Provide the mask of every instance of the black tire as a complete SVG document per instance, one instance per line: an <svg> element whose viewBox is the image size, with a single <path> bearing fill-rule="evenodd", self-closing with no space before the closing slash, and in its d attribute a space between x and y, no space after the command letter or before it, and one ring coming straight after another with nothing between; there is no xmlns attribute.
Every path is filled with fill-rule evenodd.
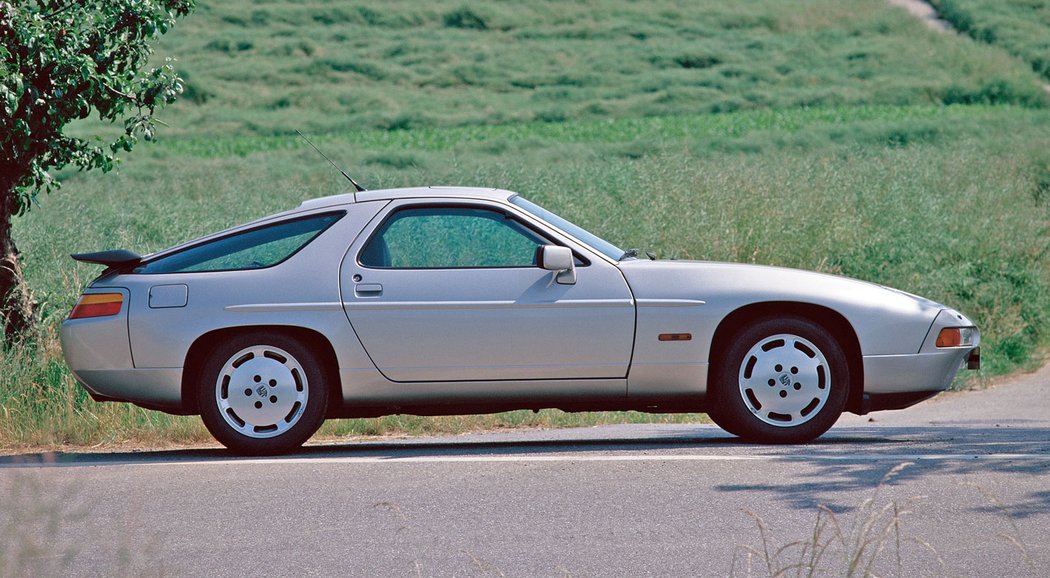
<svg viewBox="0 0 1050 578"><path fill-rule="evenodd" d="M198 391L201 418L210 433L222 444L236 453L247 455L270 455L290 452L298 448L318 430L325 417L328 394L328 380L319 358L299 341L278 332L259 332L235 336L219 344L205 362Z"/></svg>
<svg viewBox="0 0 1050 578"><path fill-rule="evenodd" d="M728 432L750 441L765 443L799 443L811 441L826 432L837 421L845 406L850 386L849 368L844 351L832 334L818 324L800 317L759 319L732 336L720 359L713 360L715 371L709 387L711 395L709 414L713 421Z"/></svg>

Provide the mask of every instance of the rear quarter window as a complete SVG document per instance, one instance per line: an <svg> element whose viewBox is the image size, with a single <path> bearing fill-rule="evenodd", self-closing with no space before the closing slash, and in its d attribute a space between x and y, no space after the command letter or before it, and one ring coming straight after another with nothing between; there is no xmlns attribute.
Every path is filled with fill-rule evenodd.
<svg viewBox="0 0 1050 578"><path fill-rule="evenodd" d="M146 274L223 271L260 269L277 265L292 256L346 214L340 211L285 221L241 232L206 242L148 262L136 268L134 272Z"/></svg>

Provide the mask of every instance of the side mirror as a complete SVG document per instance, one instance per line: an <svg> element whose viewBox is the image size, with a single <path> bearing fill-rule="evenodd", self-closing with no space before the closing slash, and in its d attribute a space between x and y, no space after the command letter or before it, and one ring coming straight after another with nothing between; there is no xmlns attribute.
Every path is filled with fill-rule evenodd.
<svg viewBox="0 0 1050 578"><path fill-rule="evenodd" d="M570 248L552 245L544 245L537 248L536 263L540 268L547 270L557 272L556 279L559 284L576 284L575 259Z"/></svg>

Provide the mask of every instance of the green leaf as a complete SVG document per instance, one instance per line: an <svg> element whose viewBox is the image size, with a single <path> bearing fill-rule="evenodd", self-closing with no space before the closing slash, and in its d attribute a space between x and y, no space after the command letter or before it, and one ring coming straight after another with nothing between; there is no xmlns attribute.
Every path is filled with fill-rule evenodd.
<svg viewBox="0 0 1050 578"><path fill-rule="evenodd" d="M148 40L169 31L176 15L186 15L195 5L191 0L80 2L15 2L0 0L0 35L5 39L0 49L0 106L4 162L14 157L20 165L13 168L20 177L11 190L0 191L19 213L29 210L36 195L60 186L50 172L72 165L84 170L96 168L106 173L116 167L116 152L132 150L140 135L147 141L156 137L153 116L156 107L173 101L180 92L179 80L170 66L155 75L143 69L153 51ZM125 124L125 134L110 142L97 138L85 140L64 136L63 131L70 122L90 115L95 110L101 119ZM44 16L58 9L61 15ZM110 143L99 147L87 142Z"/></svg>

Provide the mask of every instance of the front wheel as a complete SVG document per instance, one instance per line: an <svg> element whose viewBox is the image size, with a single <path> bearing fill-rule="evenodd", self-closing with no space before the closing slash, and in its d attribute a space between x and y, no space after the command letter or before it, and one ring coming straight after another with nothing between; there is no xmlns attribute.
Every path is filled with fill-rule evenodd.
<svg viewBox="0 0 1050 578"><path fill-rule="evenodd" d="M732 339L721 360L714 360L717 365L711 389L713 405L709 414L715 422L729 432L749 440L767 443L796 443L810 441L825 433L840 416L847 400L850 380L845 354L836 339L821 326L803 318L786 317L761 320L737 333Z"/></svg>
<svg viewBox="0 0 1050 578"><path fill-rule="evenodd" d="M276 454L290 451L302 445L320 426L324 419L328 389L320 361L313 353L299 342L280 333L263 332L237 336L222 343L206 361L198 393L202 419L207 428L218 441L235 452L254 455Z"/></svg>

